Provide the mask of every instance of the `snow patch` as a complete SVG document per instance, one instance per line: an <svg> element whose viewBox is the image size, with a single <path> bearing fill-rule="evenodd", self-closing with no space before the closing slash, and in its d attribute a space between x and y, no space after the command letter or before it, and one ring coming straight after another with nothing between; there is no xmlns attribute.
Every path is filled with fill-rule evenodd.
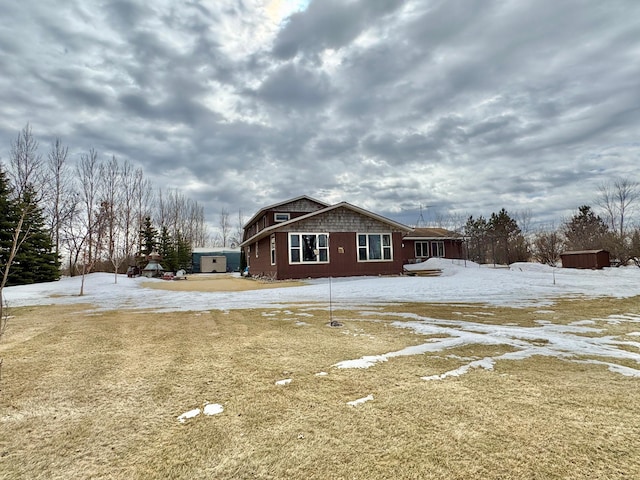
<svg viewBox="0 0 640 480"><path fill-rule="evenodd" d="M422 377L420 378L427 381L432 380L440 380L449 377L457 377L467 373L470 369L475 368L483 368L487 370L492 370L495 362L493 358L487 357L486 358L469 363L458 368L444 373L439 375L435 375Z"/></svg>
<svg viewBox="0 0 640 480"><path fill-rule="evenodd" d="M275 385L282 386L290 384L292 381L292 379L288 378L289 379L284 379L276 381L275 384Z"/></svg>
<svg viewBox="0 0 640 480"><path fill-rule="evenodd" d="M201 413L201 409L200 408L196 408L186 412L177 417L178 421L181 423L185 423L187 419L189 419L193 418L197 416Z"/></svg>
<svg viewBox="0 0 640 480"><path fill-rule="evenodd" d="M347 405L353 406L357 406L358 405L374 399L373 395L368 395L368 396L351 401L347 402Z"/></svg>
<svg viewBox="0 0 640 480"><path fill-rule="evenodd" d="M223 412L224 410L223 406L219 404L206 404L203 411L204 415L206 415L210 416L219 414Z"/></svg>

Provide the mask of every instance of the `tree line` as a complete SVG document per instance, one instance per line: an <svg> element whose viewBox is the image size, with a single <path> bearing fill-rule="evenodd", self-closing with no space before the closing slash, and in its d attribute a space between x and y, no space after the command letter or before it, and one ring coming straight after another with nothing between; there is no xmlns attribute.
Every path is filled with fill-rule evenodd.
<svg viewBox="0 0 640 480"><path fill-rule="evenodd" d="M0 164L0 208L4 208L0 228L0 266L6 280L3 286L58 279L61 269L68 275L84 274L94 271L123 273L129 265L144 266L150 248L167 257L168 268L184 264L185 251L190 257L192 248L204 246L208 238L203 207L177 190L156 189L141 170L127 160L121 161L115 155L103 160L95 148L80 154L77 163L70 163L69 148L56 138L45 157L40 152L38 143L28 123L11 144L8 166ZM18 247L11 257L11 247L14 242Z"/></svg>
<svg viewBox="0 0 640 480"><path fill-rule="evenodd" d="M601 211L599 215L591 205L581 205L570 218L563 220L559 226L543 229L536 232L529 232L530 213L521 213L519 222L503 208L500 212L491 214L489 218L469 216L461 231L465 238L468 259L481 263L508 264L519 261L535 261L555 266L560 260L561 252L601 249L609 251L613 265L625 265L633 263L640 267L640 226L633 222L640 200L640 184L627 178L620 178L610 182L601 184L595 199L595 206Z"/></svg>

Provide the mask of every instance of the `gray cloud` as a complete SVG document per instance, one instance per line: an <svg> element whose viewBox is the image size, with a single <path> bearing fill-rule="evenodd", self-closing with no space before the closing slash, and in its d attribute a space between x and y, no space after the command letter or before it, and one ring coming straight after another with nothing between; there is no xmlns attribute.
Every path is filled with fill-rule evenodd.
<svg viewBox="0 0 640 480"><path fill-rule="evenodd" d="M359 0L346 2L339 0L325 0L312 2L306 11L294 14L290 18L278 36L274 44L273 53L278 59L291 59L299 53L310 55L316 54L325 49L338 49L350 43L367 28L369 24L375 22L396 10L403 4L404 0Z"/></svg>
<svg viewBox="0 0 640 480"><path fill-rule="evenodd" d="M408 223L416 222L419 204L434 205L429 214L487 215L503 207L512 212L530 208L537 222L558 222L581 204L593 203L599 183L620 176L636 178L640 149L639 30L640 4L631 0L617 0L587 5L580 1L416 0L314 0L276 27L261 9L267 1L219 2L160 0L155 2L75 0L60 5L26 0L3 6L3 27L0 31L0 106L0 160L7 161L11 141L28 121L44 150L58 136L70 147L72 160L90 148L137 164L157 186L186 189L185 193L202 202L213 225L221 208L253 214L261 206L304 193L328 201L345 200Z"/></svg>

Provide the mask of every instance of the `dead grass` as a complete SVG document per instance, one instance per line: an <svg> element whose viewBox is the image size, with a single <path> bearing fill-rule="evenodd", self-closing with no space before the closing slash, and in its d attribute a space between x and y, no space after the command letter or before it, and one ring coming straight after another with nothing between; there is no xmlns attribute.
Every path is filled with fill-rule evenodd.
<svg viewBox="0 0 640 480"><path fill-rule="evenodd" d="M201 274L188 276L187 280L157 281L152 281L144 282L143 286L147 288L175 291L194 291L205 292L228 291L240 291L289 287L300 286L305 284L303 282L290 280L280 281L267 281L254 278L239 277L222 273L217 274Z"/></svg>
<svg viewBox="0 0 640 480"><path fill-rule="evenodd" d="M342 360L394 351L424 342L426 337L389 326L398 317L378 315L371 319L350 311L333 311L343 328L328 328L328 312L322 309L254 310L202 313L105 312L88 314L85 306L14 309L15 316L0 347L0 355L5 359L0 395L0 479L124 478L129 479L343 478L502 479L616 479L640 477L640 409L639 380L611 373L604 366L573 363L545 357L496 364L494 371L476 369L461 377L427 382L419 377L456 368L465 362L450 354L482 356L506 353L505 346L483 346L393 359L366 370L341 370L330 367ZM399 305L389 311L405 311L438 318L529 325L544 314L558 324L615 313L640 313L639 300L560 301L545 314L535 313L536 309L509 309L454 305ZM211 417L199 416L181 425L176 416L207 402L223 404L224 413ZM353 408L345 403L371 394L375 399ZM630 328L601 322L600 327L624 330ZM292 378L288 386L276 386L276 380Z"/></svg>

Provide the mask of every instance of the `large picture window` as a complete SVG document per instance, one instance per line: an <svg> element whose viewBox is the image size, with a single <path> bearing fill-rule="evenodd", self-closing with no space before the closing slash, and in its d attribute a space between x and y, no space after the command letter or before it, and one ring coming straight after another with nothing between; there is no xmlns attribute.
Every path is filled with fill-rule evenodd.
<svg viewBox="0 0 640 480"><path fill-rule="evenodd" d="M358 252L358 261L389 261L393 260L391 234L357 234Z"/></svg>
<svg viewBox="0 0 640 480"><path fill-rule="evenodd" d="M290 263L327 263L329 260L329 234L317 234L289 233L289 257Z"/></svg>

